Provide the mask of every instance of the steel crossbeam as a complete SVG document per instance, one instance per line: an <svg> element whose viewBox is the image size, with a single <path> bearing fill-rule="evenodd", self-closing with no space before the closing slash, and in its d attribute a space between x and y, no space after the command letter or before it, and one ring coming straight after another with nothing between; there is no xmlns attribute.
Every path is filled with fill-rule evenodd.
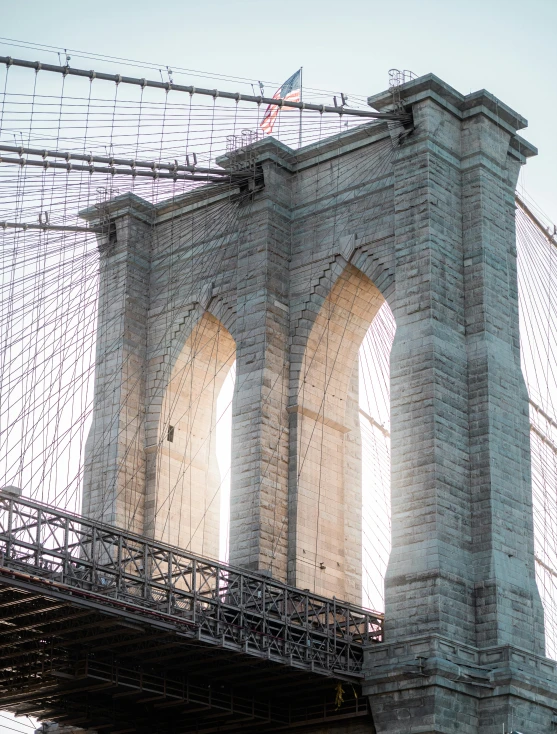
<svg viewBox="0 0 557 734"><path fill-rule="evenodd" d="M381 615L335 599L329 599L291 587L266 577L192 554L182 549L170 546L39 503L0 492L0 583L20 584L24 588L48 588L48 598L62 600L69 598L98 609L109 607L123 616L157 621L170 628L179 629L181 635L201 642L318 673L353 679L361 677L364 647L381 640L383 619Z"/></svg>
<svg viewBox="0 0 557 734"><path fill-rule="evenodd" d="M91 82L96 79L113 82L117 84L125 84L147 88L161 89L167 92L173 91L193 95L209 96L215 100L219 98L239 102L268 105L323 113L352 116L375 119L393 120L406 122L411 120L411 114L404 112L379 112L372 110L364 110L354 109L343 106L331 106L292 101L287 99L243 94L176 84L172 82L162 82L94 71L74 68L67 65L63 66L12 58L0 55L0 64L5 64L9 69L11 66L32 69L36 72L45 71L84 78L88 78Z"/></svg>

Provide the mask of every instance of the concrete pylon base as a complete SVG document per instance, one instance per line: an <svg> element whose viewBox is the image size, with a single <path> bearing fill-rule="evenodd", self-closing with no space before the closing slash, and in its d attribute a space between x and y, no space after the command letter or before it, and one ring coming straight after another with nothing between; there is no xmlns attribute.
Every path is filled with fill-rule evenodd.
<svg viewBox="0 0 557 734"><path fill-rule="evenodd" d="M394 643L379 644L367 652L365 693L369 698L377 734L506 734L516 731L525 734L550 734L557 731L557 679L555 662L509 645L480 649L455 643L441 636L431 635Z"/></svg>

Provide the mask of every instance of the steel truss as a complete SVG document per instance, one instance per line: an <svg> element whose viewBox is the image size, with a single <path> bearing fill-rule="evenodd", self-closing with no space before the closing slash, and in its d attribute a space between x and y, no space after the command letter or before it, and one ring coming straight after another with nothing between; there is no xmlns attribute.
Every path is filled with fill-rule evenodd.
<svg viewBox="0 0 557 734"><path fill-rule="evenodd" d="M381 639L383 617L358 607L298 590L260 575L221 564L160 543L0 491L0 697L3 709L110 734L126 732L172 734L255 730L276 731L308 724L369 715L366 702L358 693L365 646ZM345 688L339 699L339 684Z"/></svg>
<svg viewBox="0 0 557 734"><path fill-rule="evenodd" d="M9 571L31 574L34 583L59 595L77 596L116 611L124 617L132 612L146 618L154 616L175 625L182 634L200 641L319 673L355 678L361 677L364 646L381 640L383 619L381 615L335 599L329 599L285 585L270 578L199 557L191 553L38 503L4 494L0 496L0 573L5 580Z"/></svg>

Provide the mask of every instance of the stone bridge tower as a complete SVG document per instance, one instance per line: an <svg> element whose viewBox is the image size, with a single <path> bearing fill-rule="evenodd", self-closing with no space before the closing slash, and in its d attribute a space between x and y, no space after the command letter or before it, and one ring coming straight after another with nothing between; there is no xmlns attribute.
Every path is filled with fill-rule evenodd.
<svg viewBox="0 0 557 734"><path fill-rule="evenodd" d="M366 124L295 152L269 137L250 150L259 175L251 189L206 187L156 206L129 194L108 204L112 236L101 240L101 283L94 416L87 449L84 512L210 556L217 556L219 474L215 454L216 396L234 359L238 365L233 410L230 561L327 596L361 600L361 489L357 392L357 348L385 299L394 314L397 329L391 359L392 479L392 551L386 579L385 641L368 651L366 687L378 734L497 734L514 729L533 734L552 731L557 700L552 664L544 658L543 614L535 580L527 394L520 366L513 194L520 166L537 151L517 134L527 121L484 90L465 97L431 74L405 84L400 92L413 117L414 131L404 136L383 121ZM392 95L384 92L369 99L375 109L389 109Z"/></svg>

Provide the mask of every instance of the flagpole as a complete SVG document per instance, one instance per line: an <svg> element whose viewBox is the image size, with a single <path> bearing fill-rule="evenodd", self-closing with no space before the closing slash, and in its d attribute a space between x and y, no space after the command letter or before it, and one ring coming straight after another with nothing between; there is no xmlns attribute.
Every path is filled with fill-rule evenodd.
<svg viewBox="0 0 557 734"><path fill-rule="evenodd" d="M300 109L299 130L299 147L302 148L302 119L303 111L304 110ZM300 102L303 102L303 88L302 83L303 71L303 67L300 67Z"/></svg>

